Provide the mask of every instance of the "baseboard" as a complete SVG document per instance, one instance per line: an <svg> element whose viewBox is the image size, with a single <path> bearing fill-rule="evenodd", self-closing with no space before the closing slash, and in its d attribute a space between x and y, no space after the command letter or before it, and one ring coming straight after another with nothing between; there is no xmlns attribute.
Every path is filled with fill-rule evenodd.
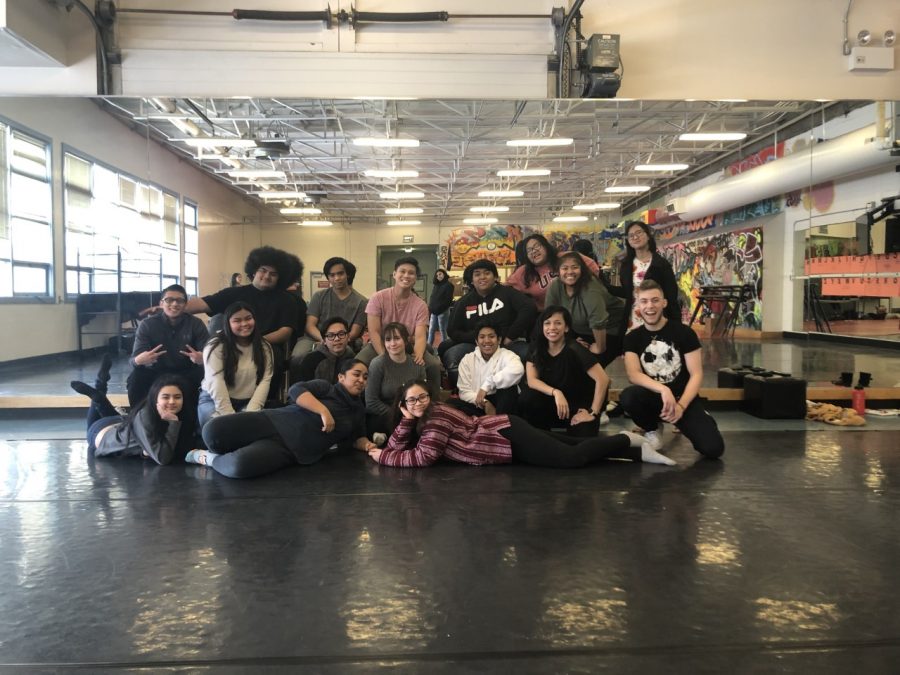
<svg viewBox="0 0 900 675"><path fill-rule="evenodd" d="M856 336L850 336L826 333L808 332L785 331L781 334L784 339L813 341L844 344L900 351L900 340L893 340Z"/></svg>

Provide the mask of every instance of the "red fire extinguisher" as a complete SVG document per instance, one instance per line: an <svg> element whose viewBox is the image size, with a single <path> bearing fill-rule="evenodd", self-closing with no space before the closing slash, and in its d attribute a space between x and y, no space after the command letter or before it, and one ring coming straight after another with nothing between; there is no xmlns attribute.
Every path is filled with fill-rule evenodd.
<svg viewBox="0 0 900 675"><path fill-rule="evenodd" d="M852 407L857 414L861 416L865 416L866 402L864 388L858 386L852 390Z"/></svg>

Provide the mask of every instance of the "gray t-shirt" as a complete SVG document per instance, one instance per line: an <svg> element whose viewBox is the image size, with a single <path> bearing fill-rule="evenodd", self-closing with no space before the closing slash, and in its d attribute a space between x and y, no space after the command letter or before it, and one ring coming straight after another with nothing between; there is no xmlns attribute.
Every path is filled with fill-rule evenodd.
<svg viewBox="0 0 900 675"><path fill-rule="evenodd" d="M331 287L314 293L308 307L307 315L317 317L319 328L323 321L336 317L341 317L351 325L355 324L365 327L367 323L365 309L368 301L366 297L354 290L342 301Z"/></svg>

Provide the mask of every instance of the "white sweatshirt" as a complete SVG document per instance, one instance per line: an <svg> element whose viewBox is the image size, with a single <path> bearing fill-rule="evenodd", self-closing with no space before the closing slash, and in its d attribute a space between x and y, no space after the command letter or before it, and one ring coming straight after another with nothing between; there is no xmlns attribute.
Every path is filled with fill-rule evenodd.
<svg viewBox="0 0 900 675"><path fill-rule="evenodd" d="M458 383L459 395L462 400L473 404L478 390L482 389L489 395L500 389L510 388L518 383L524 375L525 370L520 358L514 352L501 347L488 361L484 361L479 349L465 355L459 365L458 372Z"/></svg>
<svg viewBox="0 0 900 675"><path fill-rule="evenodd" d="M262 410L268 394L273 372L273 362L272 349L264 343L263 348L266 360L266 364L263 377L257 385L256 380L256 366L253 360L252 347L238 348L240 354L235 372L234 385L230 390L227 386L224 377L223 351L220 343L214 347L207 345L204 349L204 378L200 387L208 393L215 403L215 416L235 413L230 399L250 399L244 410L249 412Z"/></svg>

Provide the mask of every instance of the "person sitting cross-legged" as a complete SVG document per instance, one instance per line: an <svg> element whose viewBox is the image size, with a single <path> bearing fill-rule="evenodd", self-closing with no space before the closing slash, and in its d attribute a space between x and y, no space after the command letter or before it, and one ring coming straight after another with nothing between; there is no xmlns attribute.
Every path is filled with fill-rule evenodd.
<svg viewBox="0 0 900 675"><path fill-rule="evenodd" d="M500 346L501 332L488 319L479 326L476 338L476 350L464 356L459 365L458 387L459 399L450 399L449 403L471 415L515 414L517 410L519 390L518 385L525 373L525 369L519 356L513 352Z"/></svg>
<svg viewBox="0 0 900 675"><path fill-rule="evenodd" d="M643 324L626 335L624 341L626 373L632 385L623 390L620 396L620 403L625 413L645 431L645 437L653 449L659 450L663 447L661 422L667 422L676 426L699 453L713 460L724 453L724 441L714 419L704 408L698 396L703 376L700 342L693 330L684 324L668 319L665 314L667 301L662 288L655 280L645 280L639 285L636 302Z"/></svg>

